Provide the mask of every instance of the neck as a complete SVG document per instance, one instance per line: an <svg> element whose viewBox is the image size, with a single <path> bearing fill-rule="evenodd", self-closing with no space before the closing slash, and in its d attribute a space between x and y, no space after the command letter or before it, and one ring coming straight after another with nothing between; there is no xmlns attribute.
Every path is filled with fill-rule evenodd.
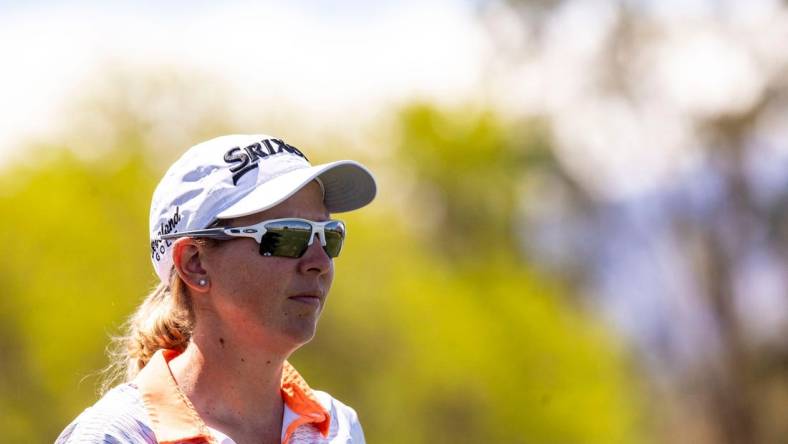
<svg viewBox="0 0 788 444"><path fill-rule="evenodd" d="M184 352L170 362L170 367L177 382L206 424L232 436L280 436L284 404L280 392L282 367L287 355L250 347L229 336L213 331L209 334L196 328L190 342Z"/></svg>

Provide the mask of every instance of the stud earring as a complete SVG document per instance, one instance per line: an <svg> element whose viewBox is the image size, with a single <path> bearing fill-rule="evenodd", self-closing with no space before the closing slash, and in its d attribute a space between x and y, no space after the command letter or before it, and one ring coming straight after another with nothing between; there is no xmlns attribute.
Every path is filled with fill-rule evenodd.
<svg viewBox="0 0 788 444"><path fill-rule="evenodd" d="M198 280L198 285L203 287L207 285L207 279L203 278L202 278Z"/></svg>

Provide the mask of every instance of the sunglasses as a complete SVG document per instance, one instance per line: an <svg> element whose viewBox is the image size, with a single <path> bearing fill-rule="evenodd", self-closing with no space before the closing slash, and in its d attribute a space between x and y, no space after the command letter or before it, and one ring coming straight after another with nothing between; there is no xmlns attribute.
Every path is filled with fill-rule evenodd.
<svg viewBox="0 0 788 444"><path fill-rule="evenodd" d="M240 237L254 238L259 243L259 251L262 256L271 256L295 258L301 258L313 241L316 233L323 248L329 257L333 258L338 256L342 247L346 232L344 222L337 220L332 220L320 222L297 218L284 218L264 221L254 225L242 227L222 227L202 229L162 235L161 240L170 240L185 237L197 237L221 240L228 240Z"/></svg>

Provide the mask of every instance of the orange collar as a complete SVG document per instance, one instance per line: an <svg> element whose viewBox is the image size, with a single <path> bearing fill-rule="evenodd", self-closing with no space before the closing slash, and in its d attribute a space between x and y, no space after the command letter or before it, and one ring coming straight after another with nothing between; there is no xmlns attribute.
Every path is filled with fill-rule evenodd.
<svg viewBox="0 0 788 444"><path fill-rule="evenodd" d="M214 438L188 398L179 388L170 370L168 362L180 353L174 350L158 350L134 380L134 384L138 387L144 405L152 422L151 427L155 434L157 441L161 444L184 442L202 442L215 443ZM281 386L281 394L284 402L298 417L287 426L282 443L286 444L297 427L312 423L326 438L330 425L330 415L318 401L305 381L286 360L283 367Z"/></svg>

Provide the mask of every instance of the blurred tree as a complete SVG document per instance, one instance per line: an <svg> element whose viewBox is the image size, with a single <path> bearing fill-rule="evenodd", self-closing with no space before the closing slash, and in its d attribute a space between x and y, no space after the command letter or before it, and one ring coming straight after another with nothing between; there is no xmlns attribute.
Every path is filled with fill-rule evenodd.
<svg viewBox="0 0 788 444"><path fill-rule="evenodd" d="M345 387L361 412L371 442L482 442L601 443L647 441L633 392L637 387L621 355L604 330L571 305L562 287L530 270L527 261L521 257L514 227L518 184L529 170L551 162L547 139L538 121L513 129L492 111L446 111L427 104L414 104L401 111L395 160L404 178L395 192L404 193L407 206L381 209L378 215L351 215L348 248L337 262L337 280L320 335L296 359L313 363L309 368L326 367L317 363L338 355L336 368L322 369L316 380L332 375L328 387Z"/></svg>
<svg viewBox="0 0 788 444"><path fill-rule="evenodd" d="M4 253L0 263L0 273L3 278L2 310L3 328L0 398L7 413L2 415L5 442L51 442L70 417L91 403L95 396L94 381L80 385L81 380L104 366L102 352L118 322L151 283L150 269L142 260L132 261L131 257L146 257L147 197L138 190L151 188L151 175L134 146L125 146L122 152L88 163L77 161L71 153L58 148L51 152L47 146L29 150L31 158L41 159L34 168L19 166L7 168L0 177L0 211L3 215L0 239Z"/></svg>
<svg viewBox="0 0 788 444"><path fill-rule="evenodd" d="M514 226L517 213L520 187L526 172L552 160L545 128L538 122L528 122L528 127L518 132L505 126L501 118L489 110L460 109L454 112L439 110L427 104L414 104L401 113L402 124L399 157L404 166L415 178L411 198L423 206L419 209L434 226L424 226L434 249L445 254L445 259L455 262L485 263L491 259L490 255L502 253L516 257L520 251Z"/></svg>
<svg viewBox="0 0 788 444"><path fill-rule="evenodd" d="M526 259L519 256L514 231L516 185L529 165L550 162L548 143L538 122L513 130L492 112L450 114L422 103L405 109L401 114L400 141L392 165L406 184L410 176L415 187L383 191L373 207L347 216L350 234L346 249L336 262L337 277L317 338L294 357L294 362L314 387L327 389L359 410L369 442L454 442L625 443L646 441L634 392L638 387L622 350L600 325L570 303L565 287L531 270ZM108 126L110 137L94 141L83 133L81 141L90 145L112 140L90 156L75 156L67 144L31 148L32 166L14 165L0 173L0 210L4 215L0 237L5 253L0 266L3 281L2 320L4 361L0 361L0 398L6 442L46 442L94 399L95 378L82 379L104 366L103 350L110 335L155 282L148 258L147 217L150 194L164 167L157 137L136 116ZM389 193L407 193L408 207L397 206ZM339 147L320 146L335 159ZM104 110L103 117L125 114Z"/></svg>
<svg viewBox="0 0 788 444"><path fill-rule="evenodd" d="M553 177L574 178L571 183L551 182L566 192L552 194L562 199L561 238L570 239L582 230L579 240L562 245L580 253L556 258L534 244L525 247L537 261L575 270L587 290L593 290L612 259L633 262L630 251L613 241L622 238L616 231L637 232L648 219L650 231L635 258L653 266L647 273L657 282L675 290L685 275L691 299L680 301L692 322L682 327L682 319L668 316L649 332L658 339L644 341L643 356L656 356L654 380L668 403L656 407L667 425L665 442L782 442L788 434L788 376L787 317L769 311L785 312L788 284L787 185L784 124L788 109L788 58L783 50L761 43L782 40L788 11L783 3L707 2L696 9L650 1L488 1L482 9L497 49L496 72L490 72L490 82L501 80L500 72L524 74L545 65L557 78L543 79L550 89L562 92L542 98L547 105L529 110L546 121L550 133L563 138L565 147L554 166L561 171ZM675 157L692 155L695 170L686 176L675 173L656 190L614 199L599 192L605 179L622 188L653 172L649 148L666 151L679 144ZM607 156L595 163L592 153L583 153L583 139L608 141ZM634 157L643 159L624 180L610 181L607 173ZM605 128L583 126L587 133L572 136L570 119L610 122ZM658 257L667 248L684 253L661 272L659 263L643 258ZM615 276L638 293L642 275ZM639 307L669 307L668 294ZM525 229L546 232L539 222L525 217L521 224L534 222ZM641 311L627 315L649 320L659 316ZM606 138L605 130L632 138ZM556 219L546 219L541 224L554 224Z"/></svg>

